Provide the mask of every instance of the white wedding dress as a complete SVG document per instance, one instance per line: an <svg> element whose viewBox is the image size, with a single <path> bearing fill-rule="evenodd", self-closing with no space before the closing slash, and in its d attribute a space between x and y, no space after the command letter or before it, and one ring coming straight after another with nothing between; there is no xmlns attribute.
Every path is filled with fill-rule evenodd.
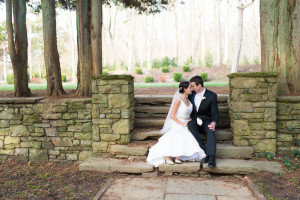
<svg viewBox="0 0 300 200"><path fill-rule="evenodd" d="M180 125L173 120L170 120L170 128L163 136L159 138L158 142L154 146L149 149L149 153L147 159L147 163L151 164L157 167L165 162L164 156L179 157L183 161L199 161L207 155L204 152L200 147L198 143L192 134L188 129L188 127L184 127ZM182 122L184 123L191 119L190 115L193 109L193 106L190 101L188 106L182 101L180 97L179 98L181 101L180 105L175 116Z"/></svg>

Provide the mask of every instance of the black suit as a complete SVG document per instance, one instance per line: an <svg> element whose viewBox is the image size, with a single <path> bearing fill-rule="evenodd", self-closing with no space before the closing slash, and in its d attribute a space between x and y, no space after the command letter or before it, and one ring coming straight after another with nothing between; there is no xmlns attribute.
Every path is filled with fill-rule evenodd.
<svg viewBox="0 0 300 200"><path fill-rule="evenodd" d="M213 92L207 89L206 90L204 94L205 99L201 101L200 107L199 108L197 112L194 100L196 94L197 93L193 91L193 93L188 97L190 101L193 105L193 110L191 114L192 122L191 120L188 124L188 128L195 138L199 144L200 147L205 151L206 155L211 156L215 156L216 154L216 148L215 131L209 130L208 125L213 121L214 121L218 124L219 117L219 113L217 99L217 95ZM201 131L207 135L207 148L206 146L201 138L200 133ZM200 127L197 123L197 119L198 117L202 119L203 123Z"/></svg>

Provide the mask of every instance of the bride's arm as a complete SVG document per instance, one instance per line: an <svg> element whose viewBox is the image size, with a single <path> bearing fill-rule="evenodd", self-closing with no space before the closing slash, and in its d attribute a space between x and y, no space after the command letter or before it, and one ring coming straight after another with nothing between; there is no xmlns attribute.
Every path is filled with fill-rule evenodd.
<svg viewBox="0 0 300 200"><path fill-rule="evenodd" d="M185 126L185 124L178 119L175 115L176 114L179 107L181 103L181 102L178 98L174 103L171 113L170 118L172 119L177 123L182 126Z"/></svg>

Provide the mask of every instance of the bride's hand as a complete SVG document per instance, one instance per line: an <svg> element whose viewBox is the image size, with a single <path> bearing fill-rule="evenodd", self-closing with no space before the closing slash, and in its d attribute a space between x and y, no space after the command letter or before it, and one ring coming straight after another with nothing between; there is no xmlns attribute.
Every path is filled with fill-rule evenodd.
<svg viewBox="0 0 300 200"><path fill-rule="evenodd" d="M192 120L187 121L187 122L183 124L184 127L188 126L186 125Z"/></svg>

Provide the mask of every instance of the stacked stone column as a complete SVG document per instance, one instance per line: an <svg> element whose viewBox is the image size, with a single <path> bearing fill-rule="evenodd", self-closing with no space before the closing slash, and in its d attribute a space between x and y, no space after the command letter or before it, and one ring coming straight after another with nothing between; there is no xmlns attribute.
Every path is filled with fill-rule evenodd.
<svg viewBox="0 0 300 200"><path fill-rule="evenodd" d="M255 72L253 73L235 73L228 75L229 79L230 95L228 105L231 124L231 128L233 132L233 143L238 146L252 146L255 152L268 152L275 153L276 149L276 133L277 87L277 73Z"/></svg>
<svg viewBox="0 0 300 200"><path fill-rule="evenodd" d="M118 144L128 144L130 141L130 136L134 126L134 86L133 77L129 75L102 75L93 77L92 86L93 93L92 96L92 102L93 106L92 111L92 122L93 126L92 129L93 148L93 152L98 153L105 153L110 152L111 145Z"/></svg>

